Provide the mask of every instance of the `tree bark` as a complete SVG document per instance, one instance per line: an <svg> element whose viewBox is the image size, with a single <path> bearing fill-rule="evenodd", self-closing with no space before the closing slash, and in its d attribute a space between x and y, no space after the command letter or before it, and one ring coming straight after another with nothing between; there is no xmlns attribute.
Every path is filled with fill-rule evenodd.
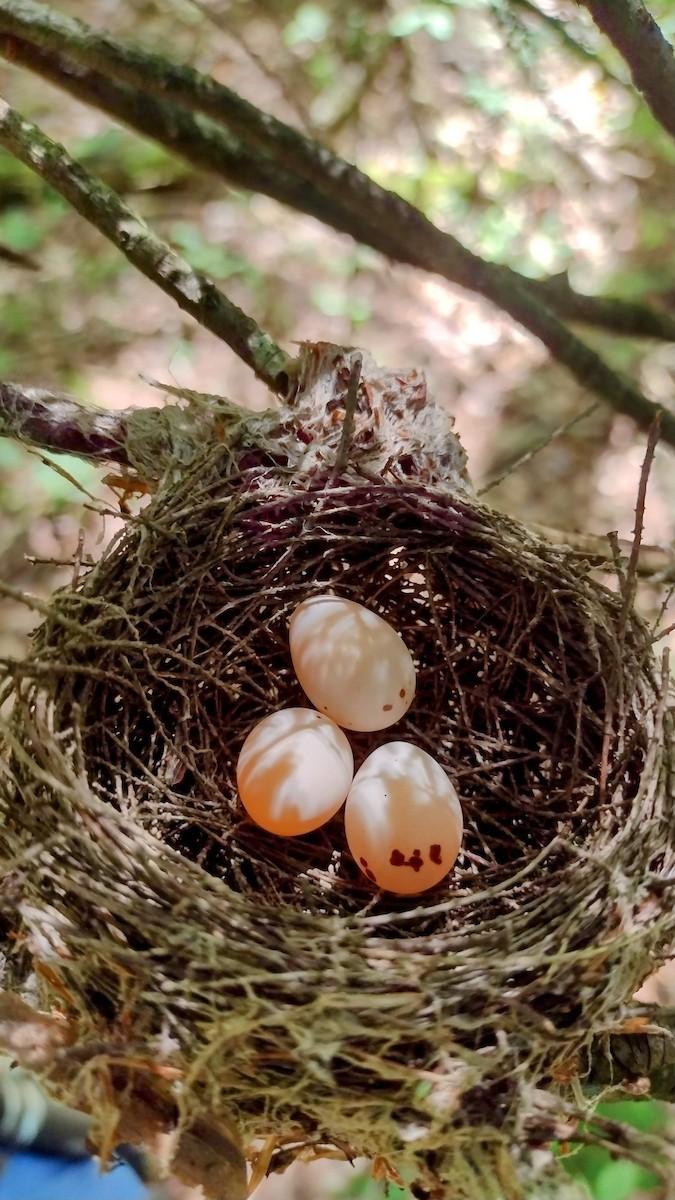
<svg viewBox="0 0 675 1200"><path fill-rule="evenodd" d="M421 212L390 191L381 188L355 166L236 95L232 90L191 68L170 63L166 59L123 44L32 0L0 0L0 33L28 41L43 50L66 55L73 62L222 125L273 161L279 169L296 174L351 220L368 229L368 243L388 255L434 272L488 299L537 337L584 388L590 388L618 411L630 416L642 428L648 430L660 409L629 380L611 368L603 358L577 337L524 281L508 268L486 262L448 234L441 234ZM675 415L662 412L662 439L675 447ZM284 364L274 359L276 371L283 391ZM250 349L244 337L243 350Z"/></svg>

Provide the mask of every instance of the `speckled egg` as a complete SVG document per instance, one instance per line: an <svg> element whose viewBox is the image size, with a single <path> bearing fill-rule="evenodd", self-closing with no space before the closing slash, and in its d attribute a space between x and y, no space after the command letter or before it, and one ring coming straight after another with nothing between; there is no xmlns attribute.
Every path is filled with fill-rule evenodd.
<svg viewBox="0 0 675 1200"><path fill-rule="evenodd" d="M414 700L416 672L410 652L392 626L380 616L355 602L331 595L314 596L298 605L290 619L289 638L292 662L301 686L316 708L344 728L357 731L373 731L386 728L401 719Z"/></svg>
<svg viewBox="0 0 675 1200"><path fill-rule="evenodd" d="M437 761L422 749L403 741L394 741L379 747L368 756L354 777L345 805L345 831L350 850L361 870L376 887L399 894L413 894L425 891L440 882L452 868L460 851L463 833L463 815L455 788Z"/></svg>
<svg viewBox="0 0 675 1200"><path fill-rule="evenodd" d="M320 827L336 813L344 801L353 777L353 754L346 736L333 721L313 709L291 708L274 712L263 719L251 730L242 747L237 764L237 784L240 798L250 818L268 832L282 836L302 835Z"/></svg>

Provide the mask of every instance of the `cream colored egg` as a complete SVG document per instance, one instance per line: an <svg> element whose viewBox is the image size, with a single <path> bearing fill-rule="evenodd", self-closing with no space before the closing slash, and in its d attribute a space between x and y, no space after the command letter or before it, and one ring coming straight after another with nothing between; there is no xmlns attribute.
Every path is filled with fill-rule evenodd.
<svg viewBox="0 0 675 1200"><path fill-rule="evenodd" d="M350 850L360 868L374 885L384 890L401 894L416 894L434 886L451 870L459 854L463 832L463 817L458 797L454 787L437 761L423 750L407 742L395 741L381 746L369 755L355 775L347 798L345 810L345 831Z"/></svg>
<svg viewBox="0 0 675 1200"><path fill-rule="evenodd" d="M292 614L289 630L290 652L297 678L306 694L316 708L346 729L361 731L382 730L400 720L411 704L415 693L416 671L410 652L391 625L377 614L352 601L330 595L320 595L302 602Z"/></svg>
<svg viewBox="0 0 675 1200"><path fill-rule="evenodd" d="M300 835L318 828L336 813L344 801L353 777L353 754L346 736L334 722L312 709L293 708L273 712L254 727L245 740L237 764L237 782L240 798L251 819L267 831L282 836Z"/></svg>

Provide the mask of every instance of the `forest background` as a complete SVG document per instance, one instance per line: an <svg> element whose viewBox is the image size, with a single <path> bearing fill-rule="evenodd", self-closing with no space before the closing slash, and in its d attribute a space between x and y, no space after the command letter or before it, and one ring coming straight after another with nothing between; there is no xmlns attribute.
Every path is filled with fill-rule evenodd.
<svg viewBox="0 0 675 1200"><path fill-rule="evenodd" d="M57 9L213 75L241 95L315 138L412 203L481 256L558 287L650 306L675 320L672 248L675 242L675 146L631 85L626 65L580 6L553 0L376 0L317 2L229 0L61 0ZM304 215L208 176L19 68L4 62L0 70L3 96L130 202L193 267L204 270L289 353L300 339L364 346L383 365L421 368L439 402L454 416L474 481L496 506L538 526L631 539L645 436L628 417L583 388L533 337L490 303L434 275L401 265ZM267 406L270 394L235 356L128 265L120 253L9 153L0 152L0 379L71 392L102 406L156 405L159 394L146 380L223 395L255 409ZM68 576L73 554L97 556L119 526L118 500L94 466L32 452L4 438L0 442L0 579L46 596ZM579 324L584 339L658 404L672 411L675 342ZM570 1171L585 1178L596 1200L645 1195L651 1182L644 1170L587 1148L569 1160ZM674 448L660 445L649 484L643 540L668 548L675 540ZM374 1195L367 1171L331 1179L274 1183L274 1196L341 1189L340 1196ZM0 656L21 653L35 616L28 608L5 604L0 625ZM620 1115L650 1129L670 1119L656 1104L625 1102ZM673 0L653 0L649 7L666 37L675 37ZM663 588L645 584L640 602L649 617L663 601ZM667 975L652 986L651 998L674 1003ZM665 625L675 618L674 606L666 594ZM104 503L88 506L81 487Z"/></svg>

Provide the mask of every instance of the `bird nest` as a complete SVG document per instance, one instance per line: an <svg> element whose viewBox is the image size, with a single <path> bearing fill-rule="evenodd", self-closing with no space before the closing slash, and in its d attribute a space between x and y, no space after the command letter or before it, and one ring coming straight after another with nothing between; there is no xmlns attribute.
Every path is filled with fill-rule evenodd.
<svg viewBox="0 0 675 1200"><path fill-rule="evenodd" d="M388 1160L430 1186L452 1177L456 1195L471 1194L468 1169L482 1148L523 1138L534 1095L614 1022L675 926L658 884L674 869L670 785L672 735L650 633L631 607L627 588L610 591L568 549L552 546L474 498L460 445L416 376L382 372L353 353L305 346L297 396L283 411L245 419L228 405L212 406L208 436L193 436L209 407L192 397L179 436L208 444L188 462L175 429L162 483L147 510L129 522L98 565L53 599L29 656L13 669L12 768L1 787L6 817L0 848L13 865L3 885L5 920L19 950L28 950L50 1002L76 1021L79 1052L61 1072L64 1087L80 1088L88 1045L87 1087L106 1069L123 1111L130 1078L142 1068L181 1079L174 1089L181 1110L233 1117L245 1141L267 1137L273 1164L294 1147L327 1145ZM357 601L385 617L403 636L419 671L415 703L391 732L350 735L357 766L374 747L391 738L410 740L437 758L458 789L466 819L463 850L453 874L422 896L400 897L375 891L348 854L341 814L307 837L277 838L251 824L236 798L237 754L253 725L272 710L306 703L289 660L288 619L299 601L326 590ZM505 1189L501 1165L491 1186L481 1175L484 1198Z"/></svg>

